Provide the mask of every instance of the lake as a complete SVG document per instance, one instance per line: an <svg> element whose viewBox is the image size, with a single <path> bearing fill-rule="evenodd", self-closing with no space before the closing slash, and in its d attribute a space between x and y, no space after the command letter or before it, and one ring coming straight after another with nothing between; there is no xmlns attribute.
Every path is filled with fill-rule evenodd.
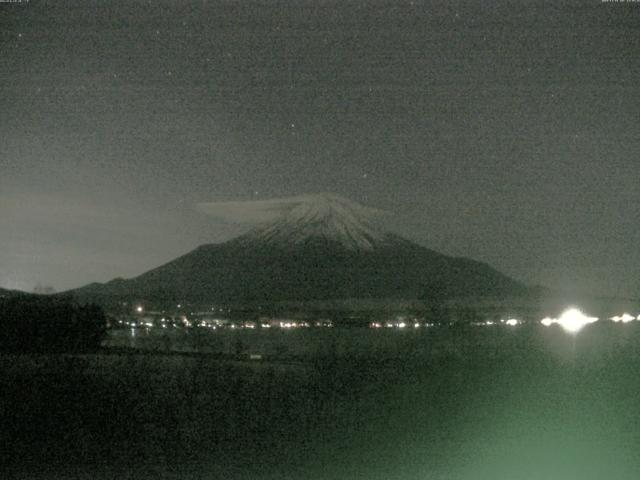
<svg viewBox="0 0 640 480"><path fill-rule="evenodd" d="M94 355L4 355L0 358L1 454L6 478L45 478L298 479L445 479L450 480L635 479L640 468L640 325L591 324L575 336L554 327L529 326L486 328L442 327L422 330L324 329L207 332L203 338L194 338L194 331L171 332L169 344L153 331L119 331L108 340L113 348ZM263 361L242 361L251 352L265 352Z"/></svg>

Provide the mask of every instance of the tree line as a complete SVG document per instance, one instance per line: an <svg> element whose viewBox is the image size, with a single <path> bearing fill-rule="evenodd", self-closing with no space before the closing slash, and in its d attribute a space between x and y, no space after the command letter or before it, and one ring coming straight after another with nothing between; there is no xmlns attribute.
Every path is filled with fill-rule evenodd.
<svg viewBox="0 0 640 480"><path fill-rule="evenodd" d="M55 352L67 352L71 353L95 351L99 348L106 331L106 318L102 309L96 305L80 305L73 302L71 298L33 295L25 295L6 298L0 298L0 351L16 353Z"/></svg>

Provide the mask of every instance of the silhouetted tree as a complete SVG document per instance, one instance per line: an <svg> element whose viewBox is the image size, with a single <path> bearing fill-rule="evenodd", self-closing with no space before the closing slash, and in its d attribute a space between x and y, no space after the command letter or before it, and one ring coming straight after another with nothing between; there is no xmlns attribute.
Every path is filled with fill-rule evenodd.
<svg viewBox="0 0 640 480"><path fill-rule="evenodd" d="M96 350L100 345L106 330L106 318L101 308L96 305L75 305L69 298L30 296L21 296L0 301L0 351L9 352L86 352Z"/></svg>

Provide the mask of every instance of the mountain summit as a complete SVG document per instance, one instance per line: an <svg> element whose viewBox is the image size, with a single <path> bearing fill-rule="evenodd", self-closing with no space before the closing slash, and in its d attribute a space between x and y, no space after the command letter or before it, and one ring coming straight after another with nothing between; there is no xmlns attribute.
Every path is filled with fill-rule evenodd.
<svg viewBox="0 0 640 480"><path fill-rule="evenodd" d="M381 212L332 194L316 194L261 202L213 204L205 204L213 214L232 210L237 213L243 208L248 207L253 218L263 218L263 222L245 234L224 243L203 245L176 259L132 279L117 279L105 284L92 284L72 292L81 300L109 303L116 301L138 301L210 303L221 302L243 303L351 299L419 299L424 300L471 296L510 296L525 293L525 287L483 263L463 258L450 257L431 250L388 232L376 224L376 216Z"/></svg>
<svg viewBox="0 0 640 480"><path fill-rule="evenodd" d="M333 243L349 250L371 250L391 244L396 237L382 230L375 221L380 211L361 205L338 195L328 193L308 195L291 198L285 203L281 214L273 220L264 223L236 240L243 244L261 243L284 246L318 242Z"/></svg>

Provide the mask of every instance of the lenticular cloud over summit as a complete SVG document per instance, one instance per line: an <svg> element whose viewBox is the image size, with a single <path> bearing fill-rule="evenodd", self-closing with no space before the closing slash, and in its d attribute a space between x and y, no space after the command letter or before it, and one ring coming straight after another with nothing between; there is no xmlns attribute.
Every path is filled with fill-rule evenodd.
<svg viewBox="0 0 640 480"><path fill-rule="evenodd" d="M299 204L302 197L290 197L279 199L252 201L212 202L200 203L196 206L199 211L224 221L232 223L240 223L257 224L273 220L281 215L288 210Z"/></svg>
<svg viewBox="0 0 640 480"><path fill-rule="evenodd" d="M298 244L320 238L338 243L349 249L368 249L390 242L390 235L379 226L377 220L382 211L367 207L335 194L323 193L265 201L233 202L199 204L199 210L227 221L258 224L255 228L242 238L242 241L256 241L273 244Z"/></svg>
<svg viewBox="0 0 640 480"><path fill-rule="evenodd" d="M381 210L366 207L338 195L329 193L321 193L319 194L311 194L267 200L220 202L204 202L196 205L197 210L216 218L232 223L239 223L258 224L273 221L299 207L311 210L318 210L326 207L329 203L346 205L350 208L371 219L385 213Z"/></svg>

